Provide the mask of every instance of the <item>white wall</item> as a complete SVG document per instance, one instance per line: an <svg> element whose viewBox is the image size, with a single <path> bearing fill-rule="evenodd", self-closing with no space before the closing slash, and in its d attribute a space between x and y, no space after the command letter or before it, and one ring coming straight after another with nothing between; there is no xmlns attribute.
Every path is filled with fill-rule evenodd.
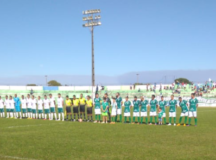
<svg viewBox="0 0 216 160"><path fill-rule="evenodd" d="M43 87L41 86L28 86L27 85L26 90L32 90L30 89L37 90L43 90Z"/></svg>
<svg viewBox="0 0 216 160"><path fill-rule="evenodd" d="M0 90L9 90L9 86L0 86Z"/></svg>
<svg viewBox="0 0 216 160"><path fill-rule="evenodd" d="M74 88L76 87L72 86L59 86L59 90L64 91L74 91Z"/></svg>
<svg viewBox="0 0 216 160"><path fill-rule="evenodd" d="M107 86L107 90L121 90L121 86Z"/></svg>

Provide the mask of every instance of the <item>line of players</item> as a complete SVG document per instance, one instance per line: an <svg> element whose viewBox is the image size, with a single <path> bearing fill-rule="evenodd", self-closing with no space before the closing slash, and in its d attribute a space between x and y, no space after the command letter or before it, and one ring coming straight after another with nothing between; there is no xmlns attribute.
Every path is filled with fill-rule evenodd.
<svg viewBox="0 0 216 160"><path fill-rule="evenodd" d="M174 120L174 127L176 124L176 114L177 102L172 94L170 101L165 101L163 96L161 96L161 100L158 102L155 98L154 94L149 102L142 97L139 101L136 96L132 102L126 97L124 103L119 93L117 93L115 98L112 98L112 103L106 93L104 96L102 101L97 93L94 101L94 105L89 95L86 101L82 94L78 100L74 95L72 100L67 96L65 101L67 116L66 121L71 115L71 121L75 121L77 115L79 121L83 119L85 120L85 105L87 108L88 122L91 119L93 122L92 113L93 107L95 112L95 119L94 123L100 123L101 114L103 118L103 123L107 123L108 119L112 123L117 122L118 115L122 123L122 106L124 106L124 122L126 123L128 117L131 124L131 109L133 109L133 123L135 123L136 116L138 119L138 124L142 124L144 117L146 124L152 125L153 117L155 120L155 124L157 124L157 116L159 119L159 124L162 124L162 118L166 125L166 115L165 108L169 106L169 125L171 125L172 117ZM0 116L4 118L4 106L6 107L7 117L5 118L17 118L28 117L28 119L43 118L45 121L49 116L49 120L53 120L53 118L64 121L64 115L63 111L64 101L60 94L58 94L57 105L51 93L49 96L49 100L45 94L43 101L39 95L37 101L33 94L30 99L30 95L27 95L27 99L23 95L20 101L16 94L14 98L6 96L4 103L0 96ZM197 113L198 101L195 97L195 94L191 94L191 98L188 102L179 97L179 105L181 108L181 112L178 126L180 126L183 117L185 117L184 126L186 126L187 120L188 115L189 119L188 125L192 124L191 123L191 118L194 117L195 121L195 127L197 124ZM150 119L150 123L148 123L147 112L149 112ZM73 108L74 120L72 117L71 106ZM58 112L58 118L55 109L57 106ZM19 102L21 102L22 113L21 114L20 106Z"/></svg>

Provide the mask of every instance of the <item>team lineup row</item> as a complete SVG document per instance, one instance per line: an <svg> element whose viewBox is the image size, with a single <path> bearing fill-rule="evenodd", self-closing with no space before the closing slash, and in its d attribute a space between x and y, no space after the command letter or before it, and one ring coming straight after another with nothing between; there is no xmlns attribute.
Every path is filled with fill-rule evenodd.
<svg viewBox="0 0 216 160"><path fill-rule="evenodd" d="M124 122L126 123L128 117L130 123L135 123L136 116L138 120L138 124L142 124L145 117L145 124L152 125L152 120L154 117L155 125L162 124L162 120L164 120L164 124L166 124L166 107L169 107L169 121L168 125L171 125L172 117L174 120L174 127L176 124L176 110L177 106L181 107L181 112L178 126L180 126L183 117L185 117L184 124L182 125L186 126L187 120L188 115L189 117L188 127L191 123L191 118L194 117L196 127L197 123L197 113L198 101L195 97L195 94L191 94L191 98L188 102L179 97L179 105L172 94L170 101L165 101L162 95L160 101L155 100L155 95L152 96L150 101L146 100L143 96L139 101L135 95L133 102L131 102L128 97L125 97L125 101L123 101L118 92L115 97L112 97L112 102L106 93L102 100L97 93L95 96L94 103L88 95L86 100L81 93L80 98L78 98L74 95L72 100L67 95L65 100L60 96L62 95L58 93L57 104L51 93L48 98L45 94L43 101L39 95L37 100L34 96L27 95L27 99L22 95L21 99L17 97L16 93L14 97L10 96L6 96L4 101L0 98L0 117L5 117L5 110L6 112L6 118L19 118L26 117L29 119L45 119L53 120L55 117L55 120L60 121L60 120L64 121L64 105L65 107L66 115L67 115L65 120L69 120L69 115L71 121L76 121L76 115L79 122L86 119L86 107L87 109L87 121L93 121L92 113L94 108L95 119L94 123L100 123L102 114L103 119L102 123L107 123L109 117L109 122L113 124L117 121L118 115L121 123L122 121L122 115L124 115ZM148 123L147 113L149 111L150 121ZM124 113L122 113L122 106L124 106ZM74 117L72 119L72 112L71 108L73 109L73 113ZM131 122L131 116L133 117L133 122ZM58 111L58 117L56 112L56 108ZM134 113L131 115L131 109Z"/></svg>

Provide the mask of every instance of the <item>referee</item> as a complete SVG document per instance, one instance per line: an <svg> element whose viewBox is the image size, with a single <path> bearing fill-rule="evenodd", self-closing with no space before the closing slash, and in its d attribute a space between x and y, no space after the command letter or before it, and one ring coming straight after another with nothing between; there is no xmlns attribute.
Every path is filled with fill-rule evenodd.
<svg viewBox="0 0 216 160"><path fill-rule="evenodd" d="M74 120L73 120L75 123L76 119L76 114L78 117L78 122L79 120L79 114L78 110L79 104L79 98L78 100L74 94L73 97L73 101L72 99L73 104L73 108Z"/></svg>
<svg viewBox="0 0 216 160"><path fill-rule="evenodd" d="M107 108L108 112L109 122L111 122L111 115L109 110L110 104L111 106L111 102L110 98L109 98L107 93L106 92L104 96L106 99L107 104L108 102L108 110Z"/></svg>
<svg viewBox="0 0 216 160"><path fill-rule="evenodd" d="M72 115L71 111L72 101L68 98L70 97L66 96L66 101L65 99L66 107L66 112L67 116L66 121L68 120L68 115L70 115L71 119L72 122Z"/></svg>
<svg viewBox="0 0 216 160"><path fill-rule="evenodd" d="M83 121L85 121L85 109L86 101L84 97L83 98L83 94L80 94L79 102L80 106L80 119L82 119L82 113L83 115Z"/></svg>

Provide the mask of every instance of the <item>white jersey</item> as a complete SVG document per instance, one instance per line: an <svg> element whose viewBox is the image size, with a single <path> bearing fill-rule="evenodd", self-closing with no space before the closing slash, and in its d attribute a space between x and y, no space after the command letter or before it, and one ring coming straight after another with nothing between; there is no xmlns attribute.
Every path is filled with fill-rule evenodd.
<svg viewBox="0 0 216 160"><path fill-rule="evenodd" d="M44 109L49 109L49 103L50 103L49 99L44 99L43 102L44 105Z"/></svg>
<svg viewBox="0 0 216 160"><path fill-rule="evenodd" d="M3 100L1 98L0 101L0 109L4 108Z"/></svg>
<svg viewBox="0 0 216 160"><path fill-rule="evenodd" d="M26 109L26 104L27 102L25 98L23 99L21 99L21 101L22 109Z"/></svg>
<svg viewBox="0 0 216 160"><path fill-rule="evenodd" d="M36 99L31 99L31 107L32 109L36 109Z"/></svg>
<svg viewBox="0 0 216 160"><path fill-rule="evenodd" d="M49 99L50 103L50 107L55 107L55 102L54 104L55 100L53 97Z"/></svg>
<svg viewBox="0 0 216 160"><path fill-rule="evenodd" d="M15 101L12 99L10 99L9 102L10 109L15 109Z"/></svg>
<svg viewBox="0 0 216 160"><path fill-rule="evenodd" d="M27 108L31 108L31 99L29 98L26 99L27 104Z"/></svg>
<svg viewBox="0 0 216 160"><path fill-rule="evenodd" d="M9 108L10 110L9 100L10 99L5 99L4 104L8 110Z"/></svg>
<svg viewBox="0 0 216 160"><path fill-rule="evenodd" d="M43 105L43 101L41 99L37 101L38 106L38 110L42 110L43 108L42 103Z"/></svg>
<svg viewBox="0 0 216 160"><path fill-rule="evenodd" d="M63 103L63 98L61 97L57 99L58 108L63 108L62 101Z"/></svg>

